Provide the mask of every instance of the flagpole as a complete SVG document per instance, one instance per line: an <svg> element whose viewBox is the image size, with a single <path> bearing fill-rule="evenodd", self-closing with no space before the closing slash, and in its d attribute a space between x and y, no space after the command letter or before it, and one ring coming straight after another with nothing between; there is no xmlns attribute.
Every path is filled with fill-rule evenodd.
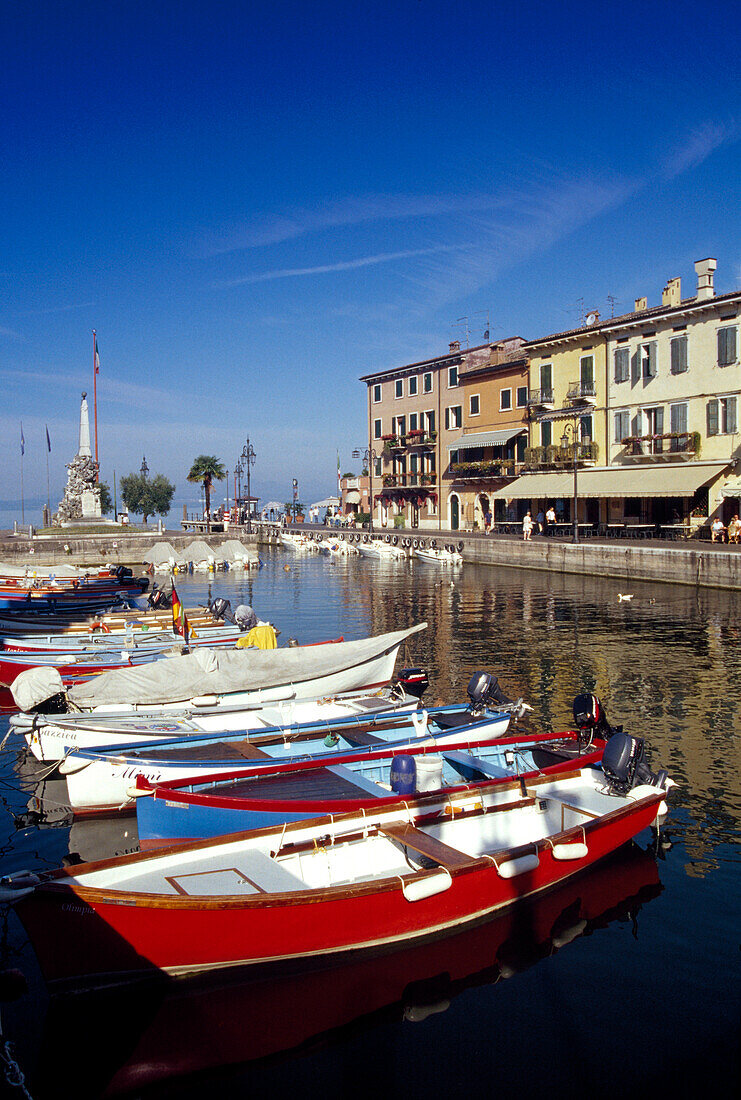
<svg viewBox="0 0 741 1100"><path fill-rule="evenodd" d="M49 469L49 453L47 448L46 460L47 480L47 510L50 517L50 492Z"/></svg>
<svg viewBox="0 0 741 1100"><path fill-rule="evenodd" d="M95 441L95 457L96 467L98 467L98 436L97 413L97 383L98 363L97 348L96 331L93 329L93 358L94 380L94 419ZM96 471L96 481L99 481L99 467Z"/></svg>
<svg viewBox="0 0 741 1100"><path fill-rule="evenodd" d="M22 526L25 526L25 512L24 489L24 461L25 443L22 425L21 421L21 491L22 513Z"/></svg>

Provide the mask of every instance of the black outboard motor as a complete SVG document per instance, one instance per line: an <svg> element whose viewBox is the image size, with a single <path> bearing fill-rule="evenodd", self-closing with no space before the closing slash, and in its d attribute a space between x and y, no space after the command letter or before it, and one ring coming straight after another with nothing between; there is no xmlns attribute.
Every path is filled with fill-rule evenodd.
<svg viewBox="0 0 741 1100"><path fill-rule="evenodd" d="M230 601L223 598L217 598L208 604L208 608L215 620L220 619L235 625L235 619L231 609L231 605Z"/></svg>
<svg viewBox="0 0 741 1100"><path fill-rule="evenodd" d="M155 585L147 598L147 602L149 607L154 610L160 609L161 610L171 607L171 595Z"/></svg>
<svg viewBox="0 0 741 1100"><path fill-rule="evenodd" d="M656 776L650 769L646 761L645 739L630 736L621 731L612 735L609 739L603 754L602 767L610 789L618 793L625 794L635 786L643 784L666 786L666 773L662 771Z"/></svg>
<svg viewBox="0 0 741 1100"><path fill-rule="evenodd" d="M426 670L420 667L408 667L400 670L397 679L399 685L407 694L420 700L427 689L429 685L429 679Z"/></svg>
<svg viewBox="0 0 741 1100"><path fill-rule="evenodd" d="M600 700L596 695L589 693L583 693L576 696L573 702L573 710L574 720L580 740L589 744L594 736L598 736L606 740L615 732L607 720L606 713Z"/></svg>
<svg viewBox="0 0 741 1100"><path fill-rule="evenodd" d="M482 713L487 707L498 707L511 705L514 701L507 697L499 685L497 677L484 672L475 672L469 682L467 693L470 699L469 710L474 714Z"/></svg>

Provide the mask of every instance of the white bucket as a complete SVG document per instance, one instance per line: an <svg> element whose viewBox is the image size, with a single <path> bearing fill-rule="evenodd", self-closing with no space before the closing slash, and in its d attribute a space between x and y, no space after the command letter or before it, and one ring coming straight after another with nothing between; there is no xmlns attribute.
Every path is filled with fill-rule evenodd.
<svg viewBox="0 0 741 1100"><path fill-rule="evenodd" d="M415 758L416 768L416 787L417 793L439 790L442 786L443 758L438 754L416 754Z"/></svg>

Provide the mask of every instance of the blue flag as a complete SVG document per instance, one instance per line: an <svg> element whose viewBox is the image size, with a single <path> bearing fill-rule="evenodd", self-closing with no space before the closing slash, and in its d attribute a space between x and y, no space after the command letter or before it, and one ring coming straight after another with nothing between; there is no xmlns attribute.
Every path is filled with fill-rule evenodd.
<svg viewBox="0 0 741 1100"><path fill-rule="evenodd" d="M21 424L21 436L20 440L21 452L21 456L25 455L25 441L23 432L22 421Z"/></svg>
<svg viewBox="0 0 741 1100"><path fill-rule="evenodd" d="M48 452L50 453L52 449L51 446L49 433L48 428L48 426L46 426L46 437Z"/></svg>

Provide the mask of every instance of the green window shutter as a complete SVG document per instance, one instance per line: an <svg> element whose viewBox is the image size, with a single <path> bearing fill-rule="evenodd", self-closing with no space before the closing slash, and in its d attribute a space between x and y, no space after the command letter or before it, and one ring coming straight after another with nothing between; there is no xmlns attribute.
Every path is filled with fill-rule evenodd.
<svg viewBox="0 0 741 1100"><path fill-rule="evenodd" d="M707 404L706 410L707 416L707 436L714 436L718 434L719 412L719 404L717 399L711 399Z"/></svg>
<svg viewBox="0 0 741 1100"><path fill-rule="evenodd" d="M640 379L641 372L640 357L640 349L637 349L631 359L631 385L637 384Z"/></svg>
<svg viewBox="0 0 741 1100"><path fill-rule="evenodd" d="M687 371L687 336L672 338L671 345L671 374L677 374Z"/></svg>
<svg viewBox="0 0 741 1100"><path fill-rule="evenodd" d="M737 431L737 401L735 396L726 399L726 421L725 430L727 434L735 434Z"/></svg>
<svg viewBox="0 0 741 1100"><path fill-rule="evenodd" d="M594 358L591 356L582 357L580 361L580 374L582 384L593 385L594 381Z"/></svg>
<svg viewBox="0 0 741 1100"><path fill-rule="evenodd" d="M723 328L718 330L718 362L720 366L725 366L734 363L736 359L736 327Z"/></svg>

